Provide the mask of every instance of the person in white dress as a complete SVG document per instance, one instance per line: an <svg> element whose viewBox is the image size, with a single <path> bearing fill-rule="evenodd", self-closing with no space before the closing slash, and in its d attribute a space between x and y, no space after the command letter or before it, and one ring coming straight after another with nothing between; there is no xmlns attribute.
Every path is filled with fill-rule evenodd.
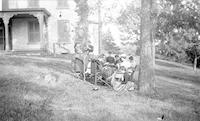
<svg viewBox="0 0 200 121"><path fill-rule="evenodd" d="M112 76L111 83L113 87L114 90L119 91L126 90L130 91L135 89L135 85L133 81L132 80L131 76L133 72L136 65L133 61L133 57L132 56L130 57L127 59L128 58L124 58L122 64L121 62L120 67Z"/></svg>

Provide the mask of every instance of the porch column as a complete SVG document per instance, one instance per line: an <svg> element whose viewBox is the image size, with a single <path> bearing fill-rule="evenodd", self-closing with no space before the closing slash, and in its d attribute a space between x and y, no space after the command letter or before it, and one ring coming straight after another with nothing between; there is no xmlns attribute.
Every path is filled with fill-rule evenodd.
<svg viewBox="0 0 200 121"><path fill-rule="evenodd" d="M49 45L48 32L48 28L47 19L45 19L44 22L44 33L43 37L45 42L45 49L48 50L49 49Z"/></svg>
<svg viewBox="0 0 200 121"><path fill-rule="evenodd" d="M40 46L41 50L46 51L46 46L44 36L44 31L43 33L44 27L44 18L42 14L38 14L40 15L37 15L37 18L39 23L40 35Z"/></svg>
<svg viewBox="0 0 200 121"><path fill-rule="evenodd" d="M3 19L5 30L5 45L6 43L5 50L7 51L11 50L10 49L9 34L9 28L8 23L9 25L9 19L11 18L7 17L3 17Z"/></svg>

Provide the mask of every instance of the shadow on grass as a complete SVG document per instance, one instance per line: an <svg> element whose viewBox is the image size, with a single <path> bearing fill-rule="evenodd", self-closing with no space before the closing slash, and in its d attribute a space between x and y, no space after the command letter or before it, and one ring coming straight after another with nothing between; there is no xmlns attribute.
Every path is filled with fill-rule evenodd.
<svg viewBox="0 0 200 121"><path fill-rule="evenodd" d="M73 75L73 69L71 65L69 64L71 63L66 63L62 62L64 63L56 62L48 62L44 63L40 62L37 62L33 64L37 65L35 66L42 67L47 67L54 70L58 71L58 72L70 74L71 76L80 77L78 76L79 75L75 76L75 74ZM90 77L87 75L86 76L86 81L92 84L95 84L94 78L95 80L94 76ZM107 86L106 84L102 82L101 82L96 83L100 86L105 86L103 87ZM81 77L79 78L83 79L83 77Z"/></svg>
<svg viewBox="0 0 200 121"><path fill-rule="evenodd" d="M22 66L26 63L27 63L31 62L27 59L12 57L1 57L1 59L0 64L3 65L15 65Z"/></svg>
<svg viewBox="0 0 200 121"><path fill-rule="evenodd" d="M44 62L46 63L42 62L37 62L33 64L37 65L35 66L42 67L47 67L59 72L65 73L66 72L72 72L72 65L71 67L70 63L68 63L62 62L64 63L58 62Z"/></svg>
<svg viewBox="0 0 200 121"><path fill-rule="evenodd" d="M191 98L186 95L182 94L184 95L179 94L176 92L171 91L170 89L156 88L157 93L154 95L149 96L137 94L137 96L140 96L146 98L150 98L154 100L158 100L163 102L167 102L173 105L173 107L175 108L171 109L165 107L161 108L163 110L159 113L147 112L143 111L139 112L140 115L144 115L145 117L146 118L151 119L155 119L164 115L164 119L162 120L171 121L199 121L200 117L200 100L195 99ZM185 111L180 110L182 107L184 110ZM177 109L177 111L175 107L179 108ZM185 108L187 108L187 112L186 110ZM155 117L156 116L158 117Z"/></svg>
<svg viewBox="0 0 200 121"><path fill-rule="evenodd" d="M175 110L164 109L159 113L141 112L141 110L139 114L146 116L147 119L155 119L159 118L165 121L199 121L199 117L196 115L194 115L190 113L181 113Z"/></svg>
<svg viewBox="0 0 200 121"><path fill-rule="evenodd" d="M73 69L70 63L65 62L53 61L45 61L34 59L25 58L13 57L1 57L0 65L13 65L22 66L22 67L27 64L31 64L36 66L39 67L49 68L59 72L65 73L69 73L68 74L72 72L73 70Z"/></svg>
<svg viewBox="0 0 200 121"><path fill-rule="evenodd" d="M182 80L186 82L192 83L200 85L200 76L195 76L187 74L183 72L176 71L175 73L175 71L167 70L157 70L155 71L157 76L159 76L175 79Z"/></svg>
<svg viewBox="0 0 200 121"><path fill-rule="evenodd" d="M172 107L183 108L183 109L186 108L186 106L188 111L175 110L171 109L169 110L163 109L163 113L167 119L167 120L182 121L199 121L200 117L200 100L197 99L198 97L196 98L189 96L183 92L180 91L183 89L178 89L176 90L165 87L166 88L160 87L156 87L157 93L157 97L156 95L153 99L159 100L164 102L168 102L174 106Z"/></svg>
<svg viewBox="0 0 200 121"><path fill-rule="evenodd" d="M158 65L172 68L180 68L184 69L184 67L173 64L165 62L163 62L158 60L157 59L155 63Z"/></svg>

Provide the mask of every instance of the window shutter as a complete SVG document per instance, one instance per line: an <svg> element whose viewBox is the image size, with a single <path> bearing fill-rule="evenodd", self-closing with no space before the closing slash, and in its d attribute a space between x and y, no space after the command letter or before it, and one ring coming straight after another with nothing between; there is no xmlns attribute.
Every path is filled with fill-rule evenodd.
<svg viewBox="0 0 200 121"><path fill-rule="evenodd" d="M28 29L29 27L29 43L36 43L40 41L40 37L39 24L37 21L30 21L28 27L29 25Z"/></svg>
<svg viewBox="0 0 200 121"><path fill-rule="evenodd" d="M57 7L60 8L68 8L68 0L57 0Z"/></svg>
<svg viewBox="0 0 200 121"><path fill-rule="evenodd" d="M29 0L28 3L29 7L35 8L39 7L39 0Z"/></svg>
<svg viewBox="0 0 200 121"><path fill-rule="evenodd" d="M59 42L70 42L70 28L69 21L67 20L58 20L58 34Z"/></svg>
<svg viewBox="0 0 200 121"><path fill-rule="evenodd" d="M8 10L10 6L9 5L9 1L7 0L3 0L1 1L2 3L2 10Z"/></svg>

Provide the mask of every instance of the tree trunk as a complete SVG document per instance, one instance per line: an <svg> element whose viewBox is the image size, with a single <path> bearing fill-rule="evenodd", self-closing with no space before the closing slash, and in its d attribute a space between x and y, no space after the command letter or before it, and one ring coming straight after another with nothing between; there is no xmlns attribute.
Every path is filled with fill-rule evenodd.
<svg viewBox="0 0 200 121"><path fill-rule="evenodd" d="M142 4L141 22L141 39L140 37L141 45L140 62L139 87L139 91L144 94L148 94L153 92L154 86L155 76L153 64L153 59L154 61L152 54L152 25L151 14L152 4L152 0L142 0L141 4Z"/></svg>
<svg viewBox="0 0 200 121"><path fill-rule="evenodd" d="M157 8L158 10L157 6L158 8L157 1L158 0L154 0L153 2L152 0L152 8L153 14L151 22L152 20L152 31L151 29L152 33L151 31L152 35L151 34L152 38L152 49L153 63L154 68L155 66L155 60L156 62L155 57L156 53L155 46L155 33L157 32L155 32L157 25L158 18L157 20L158 16L157 18L158 11Z"/></svg>
<svg viewBox="0 0 200 121"><path fill-rule="evenodd" d="M193 68L196 73L197 70L197 56L195 56Z"/></svg>
<svg viewBox="0 0 200 121"><path fill-rule="evenodd" d="M101 54L102 54L103 47L102 46L102 37L101 39L102 35L102 31L101 33L102 29L102 25L101 16L101 3L102 5L101 0L98 0L98 39L99 49L98 47L99 51L98 49L100 55Z"/></svg>
<svg viewBox="0 0 200 121"><path fill-rule="evenodd" d="M153 63L153 67L155 67L155 60L156 62L155 57L155 41L153 37L152 39L152 57L153 61L152 59ZM155 34L151 35L153 36ZM155 32L151 32L153 33Z"/></svg>
<svg viewBox="0 0 200 121"><path fill-rule="evenodd" d="M88 40L88 19L89 9L88 5L87 0L75 0L76 4L76 11L78 15L80 18L80 19L77 24L76 30L75 43L81 43L82 47L82 50L84 50L85 46L89 43Z"/></svg>

